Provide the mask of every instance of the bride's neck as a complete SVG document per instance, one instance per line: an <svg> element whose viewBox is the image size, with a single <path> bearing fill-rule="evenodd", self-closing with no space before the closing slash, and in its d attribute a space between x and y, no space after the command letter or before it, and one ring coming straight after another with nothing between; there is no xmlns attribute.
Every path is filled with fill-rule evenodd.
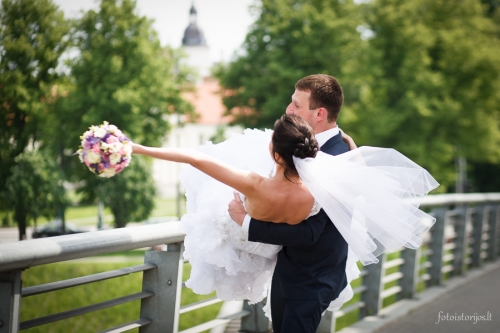
<svg viewBox="0 0 500 333"><path fill-rule="evenodd" d="M285 180L286 181L290 181L294 183L300 183L301 181L299 176L297 175L287 175L287 177L285 177L285 168L281 165L277 163L276 166L276 170L275 175L271 178L274 179L281 181Z"/></svg>

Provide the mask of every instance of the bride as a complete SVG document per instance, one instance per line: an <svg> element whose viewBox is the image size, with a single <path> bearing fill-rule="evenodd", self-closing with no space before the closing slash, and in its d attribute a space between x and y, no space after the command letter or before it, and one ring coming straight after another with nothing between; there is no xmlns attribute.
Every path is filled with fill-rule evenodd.
<svg viewBox="0 0 500 333"><path fill-rule="evenodd" d="M348 140L351 151L335 157L320 152L311 127L300 116L284 115L275 123L274 131L247 130L244 135L237 135L218 145L207 144L198 150L175 148L154 148L132 143L133 153L190 165L180 174L187 196L187 214L182 218L181 227L186 232L184 257L192 264L191 278L185 284L197 293L206 294L215 290L220 298L227 300L247 299L251 302L258 302L266 296L280 246L249 242L247 233L228 217L227 205L233 196L233 189L241 193L248 214L256 219L273 223L298 224L323 208L349 245L348 281L356 277L357 268L355 262L359 259L364 265L377 262L376 256L385 251L395 250L403 246L416 249L420 244L423 234L433 223L433 218L418 209L418 201L407 200L425 195L438 185L428 172L394 150L369 147L356 148L353 142ZM351 297L344 296L336 304L336 308ZM265 176L275 163L275 173L271 176Z"/></svg>

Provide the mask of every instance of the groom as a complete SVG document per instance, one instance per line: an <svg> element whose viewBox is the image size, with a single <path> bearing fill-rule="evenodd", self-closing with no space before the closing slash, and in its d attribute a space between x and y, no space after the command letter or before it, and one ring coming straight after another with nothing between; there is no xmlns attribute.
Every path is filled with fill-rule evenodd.
<svg viewBox="0 0 500 333"><path fill-rule="evenodd" d="M262 222L249 217L246 212L238 196L229 205L229 213L232 219L249 231L249 241L280 245L284 246L278 255L271 288L271 308L273 329L274 333L315 333L322 315L331 301L337 298L347 283L345 271L348 249L347 244L323 209L317 214L296 225ZM286 110L286 114L296 114L306 120L313 129L321 151L333 155L341 154L349 150L343 140L336 123L343 101L342 88L333 76L317 74L304 77L296 83L292 100Z"/></svg>

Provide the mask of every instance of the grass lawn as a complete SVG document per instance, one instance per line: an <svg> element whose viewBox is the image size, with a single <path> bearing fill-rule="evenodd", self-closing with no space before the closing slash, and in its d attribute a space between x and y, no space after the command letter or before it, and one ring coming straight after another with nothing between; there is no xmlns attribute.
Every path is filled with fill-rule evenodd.
<svg viewBox="0 0 500 333"><path fill-rule="evenodd" d="M66 221L77 226L92 226L97 225L97 219L98 209L97 205L84 205L80 206L70 206L66 211ZM151 215L153 217L171 216L173 217L177 216L177 204L175 198L163 198L157 197L155 200L155 207ZM104 220L104 224L111 227L113 226L113 217L109 208L105 207L104 212L105 217ZM37 220L37 226L40 226L51 220L44 217L39 217ZM183 197L180 205L181 211L181 217L185 212L185 198ZM0 211L0 227L2 219L6 216L6 211ZM12 213L9 213L10 226L14 226L12 219ZM28 221L28 225L33 226L33 220ZM132 222L142 222L140 221L129 221Z"/></svg>
<svg viewBox="0 0 500 333"><path fill-rule="evenodd" d="M141 291L142 279L142 273L136 273L126 276L40 295L23 298L21 304L21 321L27 320L100 302ZM140 300L65 320L29 329L23 332L36 333L58 333L77 332L81 333L101 331L139 318L140 308ZM76 262L52 264L30 268L23 273L23 287L37 285L101 272L139 264L143 262L142 257L129 256L130 261L117 263L80 263ZM184 314L180 316L179 330L183 330L215 318L222 303L220 303ZM199 301L215 295L197 295L187 288L183 288L181 296L181 306ZM188 278L190 271L190 265L185 263L183 272L184 280ZM129 332L138 332L137 328Z"/></svg>

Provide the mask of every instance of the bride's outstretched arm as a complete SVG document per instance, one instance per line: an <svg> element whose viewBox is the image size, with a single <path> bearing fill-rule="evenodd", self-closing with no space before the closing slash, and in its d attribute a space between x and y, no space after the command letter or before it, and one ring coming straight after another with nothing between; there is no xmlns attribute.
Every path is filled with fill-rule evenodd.
<svg viewBox="0 0 500 333"><path fill-rule="evenodd" d="M176 162L189 164L217 180L231 187L247 196L252 195L259 185L263 178L259 175L253 172L238 169L231 166L206 154L192 149L176 148L167 148L165 147L159 148L143 146L138 144L132 143L133 153L149 156L155 158Z"/></svg>

